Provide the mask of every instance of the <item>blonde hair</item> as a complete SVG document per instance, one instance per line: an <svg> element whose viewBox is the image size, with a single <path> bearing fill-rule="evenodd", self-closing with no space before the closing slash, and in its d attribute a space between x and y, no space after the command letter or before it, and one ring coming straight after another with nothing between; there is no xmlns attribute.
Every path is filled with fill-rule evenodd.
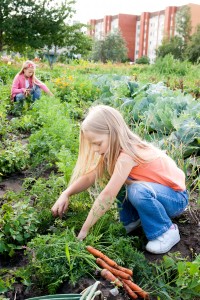
<svg viewBox="0 0 200 300"><path fill-rule="evenodd" d="M36 67L35 63L30 60L28 60L24 62L21 69L18 74L20 75L23 74L25 69L32 68L33 70L32 82L33 81L34 83L36 78L35 75L35 71Z"/></svg>
<svg viewBox="0 0 200 300"><path fill-rule="evenodd" d="M85 119L82 123L80 131L79 148L79 153L76 165L70 182L72 182L79 177L92 171L97 170L97 179L103 177L107 171L110 177L114 170L117 159L122 151L131 156L135 162L139 164L151 161L157 158L160 154L161 150L144 141L137 135L132 132L128 127L120 112L112 107L104 105L96 105L98 106L91 107ZM93 152L92 148L84 134L87 131L99 134L109 134L109 145L107 153L105 157L97 155Z"/></svg>

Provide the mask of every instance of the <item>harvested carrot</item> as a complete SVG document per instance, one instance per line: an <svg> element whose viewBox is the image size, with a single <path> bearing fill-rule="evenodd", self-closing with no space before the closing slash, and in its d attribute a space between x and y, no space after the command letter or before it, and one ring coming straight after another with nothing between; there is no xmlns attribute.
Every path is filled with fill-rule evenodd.
<svg viewBox="0 0 200 300"><path fill-rule="evenodd" d="M130 269L119 266L115 261L111 259L100 251L91 246L87 246L86 248L93 256L98 257L105 261L108 265L124 272L130 275L130 276L134 276L133 275L132 269L131 271Z"/></svg>
<svg viewBox="0 0 200 300"><path fill-rule="evenodd" d="M117 268L119 270L124 272L128 274L132 277L133 275L133 271L127 268L117 265L115 268Z"/></svg>
<svg viewBox="0 0 200 300"><path fill-rule="evenodd" d="M132 290L127 284L123 282L123 286L125 290L129 295L132 299L137 299L138 297L136 293L135 294L133 290L132 292Z"/></svg>
<svg viewBox="0 0 200 300"><path fill-rule="evenodd" d="M124 284L128 285L131 289L133 291L143 298L144 299L149 299L149 297L148 293L141 288L136 284L130 280L123 279L123 284Z"/></svg>
<svg viewBox="0 0 200 300"><path fill-rule="evenodd" d="M130 275L126 273L121 271L109 266L105 261L100 258L97 258L96 261L97 264L101 267L108 270L114 275L121 278L129 280L130 279L131 279Z"/></svg>
<svg viewBox="0 0 200 300"><path fill-rule="evenodd" d="M110 282L114 283L116 286L121 287L123 286L122 282L116 277L108 270L106 269L102 269L101 274L102 277Z"/></svg>
<svg viewBox="0 0 200 300"><path fill-rule="evenodd" d="M112 260L100 251L91 246L87 246L86 248L93 256L98 257L102 259L108 264L112 267L116 267L117 265L117 263L116 262Z"/></svg>

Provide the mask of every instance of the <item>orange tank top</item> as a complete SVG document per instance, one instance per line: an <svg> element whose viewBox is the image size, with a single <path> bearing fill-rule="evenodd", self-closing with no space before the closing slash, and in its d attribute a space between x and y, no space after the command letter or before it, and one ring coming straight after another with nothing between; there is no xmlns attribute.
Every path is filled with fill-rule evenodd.
<svg viewBox="0 0 200 300"><path fill-rule="evenodd" d="M146 163L142 163L132 168L132 169L129 175L133 180L137 180L142 181L158 183L163 185L168 186L176 191L183 191L186 189L185 182L185 175L183 171L179 168L177 166L174 160L169 157L170 156L164 155L155 159L154 161Z"/></svg>

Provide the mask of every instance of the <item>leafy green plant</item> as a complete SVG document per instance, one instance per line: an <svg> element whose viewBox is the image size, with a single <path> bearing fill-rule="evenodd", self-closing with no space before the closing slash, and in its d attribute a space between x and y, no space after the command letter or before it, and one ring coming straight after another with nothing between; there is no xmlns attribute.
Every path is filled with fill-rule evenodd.
<svg viewBox="0 0 200 300"><path fill-rule="evenodd" d="M6 145L8 147L5 149L0 149L0 167L1 173L0 175L6 175L16 171L20 171L26 168L28 163L29 156L29 152L27 149L27 145L23 145L21 142L17 141L16 142L12 141L8 141Z"/></svg>
<svg viewBox="0 0 200 300"><path fill-rule="evenodd" d="M16 296L17 292L17 285L19 284L23 284L26 288L31 286L30 277L30 275L27 268L21 267L18 268L14 269L5 269L1 268L0 271L0 293L5 295L5 298L1 298L1 296L0 295L0 299L7 299L6 296L7 292L13 291L13 292Z"/></svg>
<svg viewBox="0 0 200 300"><path fill-rule="evenodd" d="M31 165L35 167L45 162L47 166L50 166L57 161L57 155L59 152L61 147L64 146L72 152L76 153L77 149L77 141L78 132L76 129L76 125L73 124L69 118L66 106L57 99L56 98L52 104L52 100L44 96L41 100L34 104L33 111L33 115L39 119L39 123L42 124L41 128L32 134L29 139L29 143L28 147L31 154ZM54 120L54 122L51 121Z"/></svg>
<svg viewBox="0 0 200 300"><path fill-rule="evenodd" d="M91 268L92 261L95 261L89 255L84 248L83 243L78 242L72 230L66 229L66 231L59 235L58 234L54 235L39 236L34 239L29 243L28 242L27 252L30 257L30 267L32 274L35 274L34 283L41 286L48 288L49 293L55 293L57 289L63 281L67 279L71 279L72 283L75 283L80 277L85 275ZM34 257L34 260L31 258ZM87 263L90 262L91 264Z"/></svg>
<svg viewBox="0 0 200 300"><path fill-rule="evenodd" d="M171 291L171 296L177 298L179 297L186 300L196 299L199 295L200 291L200 280L199 282L200 274L200 256L198 256L191 262L184 259L180 257L180 253L176 253L169 256L163 256L163 266L166 270L167 279L168 281L167 285ZM169 299L174 299L173 297Z"/></svg>
<svg viewBox="0 0 200 300"><path fill-rule="evenodd" d="M0 226L1 230L0 235L0 253L8 253L11 257L16 249L21 249L23 245L25 245L32 237L36 235L37 229L38 219L37 214L34 208L30 207L29 203L23 202L25 203L20 202L16 203L4 203L0 209Z"/></svg>
<svg viewBox="0 0 200 300"><path fill-rule="evenodd" d="M14 77L16 74L17 73L15 69L12 68L14 67L7 65L4 64L6 63L0 63L0 78L3 82L4 85L8 83L9 80L10 82L10 79L14 78Z"/></svg>
<svg viewBox="0 0 200 300"><path fill-rule="evenodd" d="M136 63L139 64L149 64L150 62L150 61L149 57L144 55L145 56L139 57L141 58L136 59Z"/></svg>
<svg viewBox="0 0 200 300"><path fill-rule="evenodd" d="M179 60L175 59L174 58L172 54L168 54L163 58L158 58L155 63L152 67L152 69L161 74L169 75L171 74L175 74L181 76L182 76L186 75L189 71L190 67L190 63L186 61L180 62Z"/></svg>

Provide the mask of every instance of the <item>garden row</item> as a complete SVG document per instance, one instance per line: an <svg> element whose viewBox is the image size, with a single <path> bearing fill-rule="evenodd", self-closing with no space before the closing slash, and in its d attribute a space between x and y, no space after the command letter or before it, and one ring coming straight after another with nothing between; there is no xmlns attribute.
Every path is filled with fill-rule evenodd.
<svg viewBox="0 0 200 300"><path fill-rule="evenodd" d="M4 74L0 74L3 82L0 88L0 137L1 141L0 150L0 175L2 179L11 175L16 172L23 172L24 178L22 190L17 193L7 191L1 200L0 217L0 249L1 257L8 260L16 255L26 255L27 263L26 267L9 268L5 265L0 272L0 291L4 300L9 293L15 294L15 284L22 284L26 298L34 286L38 294L55 293L62 283L68 281L75 285L80 278L94 273L96 266L95 260L86 250L85 245L92 245L106 253L122 266L126 266L134 270L134 280L145 290L149 291L150 295L162 299L180 299L184 294L184 299L194 299L200 291L199 279L199 255L190 262L178 255L165 256L159 265L148 263L141 251L144 237L140 238L127 236L122 226L118 221L116 207L104 216L95 226L84 242L78 242L76 236L91 205L91 196L86 192L74 197L69 210L62 220L53 218L50 211L52 205L69 180L77 156L79 123L88 107L94 103L103 103L118 108L122 113L133 130L140 135L166 149L184 171L187 177L187 185L191 193L199 191L199 169L200 103L189 93L183 94L180 89L173 91L162 82L154 83L137 82L135 73L137 66L121 66L121 74L119 66L104 66L94 65L83 62L77 66L63 65L56 65L51 75L44 65L40 65L38 72L38 77L45 81L54 92L55 97L51 98L44 96L34 104L26 103L21 111L16 110L9 98L11 82L18 66L3 66ZM137 77L144 76L144 70L139 67Z"/></svg>

